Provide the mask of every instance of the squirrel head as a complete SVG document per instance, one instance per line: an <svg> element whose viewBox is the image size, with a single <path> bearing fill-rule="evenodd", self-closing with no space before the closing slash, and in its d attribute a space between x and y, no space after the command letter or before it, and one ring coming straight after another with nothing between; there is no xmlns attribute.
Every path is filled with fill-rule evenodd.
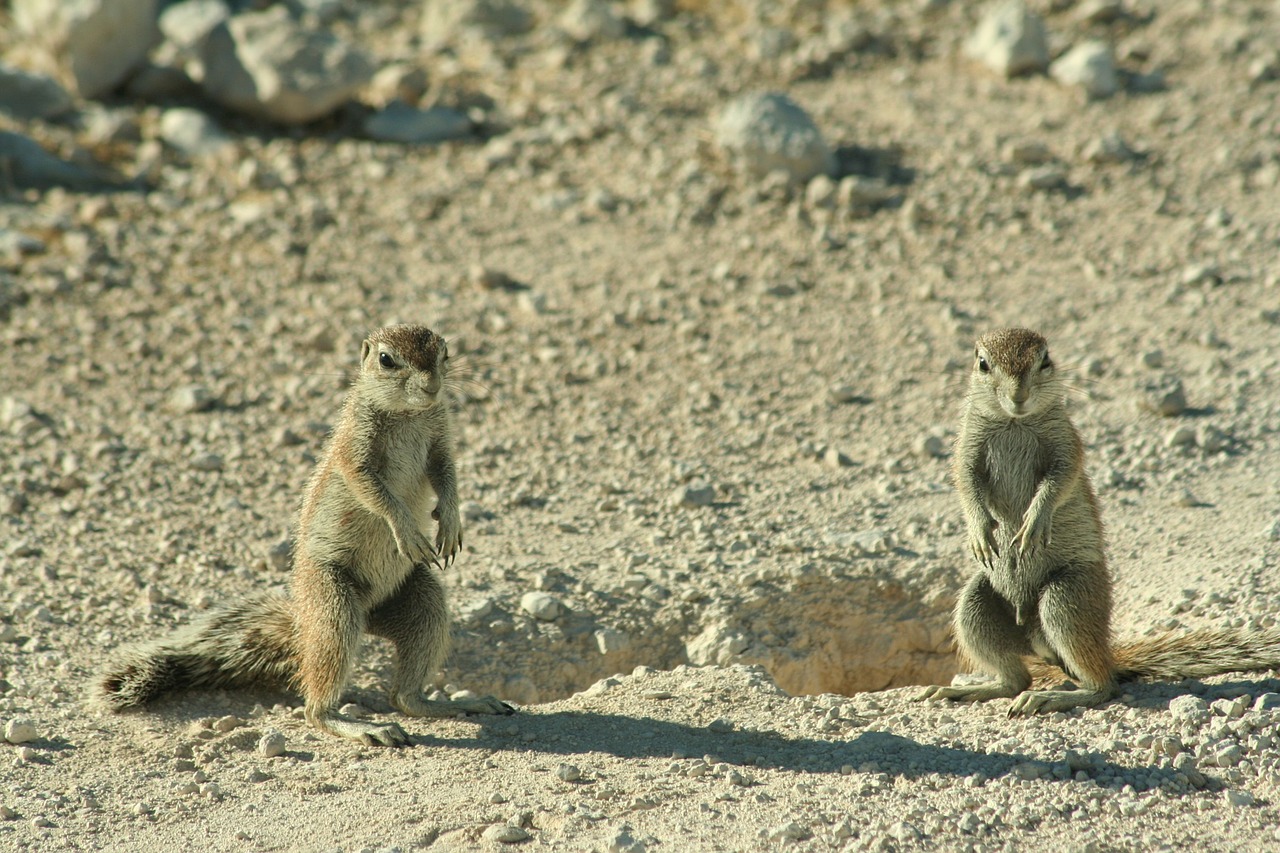
<svg viewBox="0 0 1280 853"><path fill-rule="evenodd" d="M449 365L448 345L443 338L422 325L395 325L378 329L362 342L360 375L357 381L362 387L366 399L379 409L403 412L426 410L440 403Z"/></svg>
<svg viewBox="0 0 1280 853"><path fill-rule="evenodd" d="M969 387L969 397L972 404L991 416L1018 420L1063 401L1054 381L1055 366L1049 354L1047 340L1040 334L1029 329L1011 328L989 332L977 340Z"/></svg>

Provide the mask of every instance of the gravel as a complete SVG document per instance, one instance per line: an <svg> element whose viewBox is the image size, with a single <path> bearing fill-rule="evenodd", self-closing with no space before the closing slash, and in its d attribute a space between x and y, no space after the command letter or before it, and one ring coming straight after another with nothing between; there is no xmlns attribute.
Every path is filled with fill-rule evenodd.
<svg viewBox="0 0 1280 853"><path fill-rule="evenodd" d="M387 73L293 129L209 102L193 58L227 22L218 12L151 50L146 73L189 82L182 95L150 101L131 85L101 104L76 95L57 121L2 118L4 213L0 242L0 733L16 737L0 767L0 849L470 849L510 844L551 849L1246 849L1275 842L1280 681L1272 671L1123 686L1107 705L1029 720L1007 718L1007 700L974 707L916 702L922 684L974 679L954 657L947 625L970 564L948 458L975 336L998 324L1032 325L1046 332L1068 391L1108 533L1118 639L1219 627L1275 628L1280 556L1280 356L1276 342L1274 84L1265 68L1280 25L1269 5L1035 3L1049 52L1013 79L964 54L987 9L960 3L766 4L606 3L624 31L575 37L561 25L567 2L289 3L291 32L329 35ZM389 751L316 733L291 690L228 688L175 697L137 714L103 715L83 700L97 667L122 644L161 636L229 599L287 586L292 519L371 326L423 320L448 337L463 388L458 472L468 548L442 576L455 617L452 652L425 687L434 699L494 694L520 706L511 718L411 719L388 699L394 648L371 636L342 711L404 726L415 746ZM753 174L716 136L727 107L764 92L782 96L804 113L814 172ZM469 136L426 145L369 138L365 121L395 103L466 116ZM1111 45L1120 89L1102 100L1041 74L1050 59L1097 38ZM190 157L166 141L164 115L191 108L217 121L235 156ZM28 46L0 22L0 53L17 68Z"/></svg>

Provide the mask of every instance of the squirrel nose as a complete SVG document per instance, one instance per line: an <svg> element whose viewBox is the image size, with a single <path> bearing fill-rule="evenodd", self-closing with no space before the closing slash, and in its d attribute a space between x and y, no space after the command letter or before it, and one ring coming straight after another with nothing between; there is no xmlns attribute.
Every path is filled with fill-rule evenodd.
<svg viewBox="0 0 1280 853"><path fill-rule="evenodd" d="M1029 389L1027 386L1019 384L1013 391L1011 395L1011 400L1015 403L1020 404L1026 401L1029 396Z"/></svg>

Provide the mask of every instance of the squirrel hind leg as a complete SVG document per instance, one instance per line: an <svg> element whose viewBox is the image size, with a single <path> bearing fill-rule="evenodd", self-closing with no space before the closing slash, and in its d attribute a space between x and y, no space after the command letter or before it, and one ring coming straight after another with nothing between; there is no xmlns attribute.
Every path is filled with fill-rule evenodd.
<svg viewBox="0 0 1280 853"><path fill-rule="evenodd" d="M994 588L985 574L979 573L970 580L957 603L954 619L954 627L963 662L995 676L995 681L975 685L931 686L920 695L919 699L947 699L957 701L976 702L1017 696L1031 686L1031 675L1022 658L1031 651L1026 628L1018 624L1012 607Z"/></svg>
<svg viewBox="0 0 1280 853"><path fill-rule="evenodd" d="M1099 586L1096 572L1068 572L1060 574L1044 586L1039 605L1039 627L1033 645L1080 684L1080 690L1061 689L1028 691L1017 698L1010 710L1010 717L1063 711L1078 707L1093 707L1107 701L1116 694L1116 676L1109 636L1110 601L1108 588Z"/></svg>
<svg viewBox="0 0 1280 853"><path fill-rule="evenodd" d="M369 614L368 632L391 640L396 650L396 670L391 695L392 705L408 716L432 718L451 717L466 714L512 714L514 708L491 696L451 700L429 700L422 694L427 681L438 672L447 653L450 638L448 612L443 588L434 570L426 564L419 564L396 592Z"/></svg>

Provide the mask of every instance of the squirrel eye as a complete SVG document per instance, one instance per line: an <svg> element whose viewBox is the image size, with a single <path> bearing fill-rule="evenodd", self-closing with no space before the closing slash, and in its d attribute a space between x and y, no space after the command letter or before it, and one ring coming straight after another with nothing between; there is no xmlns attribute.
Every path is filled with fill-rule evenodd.
<svg viewBox="0 0 1280 853"><path fill-rule="evenodd" d="M390 370L395 368L395 360L386 352L381 352L379 358L379 363L382 368Z"/></svg>
<svg viewBox="0 0 1280 853"><path fill-rule="evenodd" d="M978 359L978 367L981 372L986 373L990 372L990 366L985 357L979 356Z"/></svg>
<svg viewBox="0 0 1280 853"><path fill-rule="evenodd" d="M1053 369L1054 365L1047 351L1046 350L1041 363L1041 370L1049 370Z"/></svg>

